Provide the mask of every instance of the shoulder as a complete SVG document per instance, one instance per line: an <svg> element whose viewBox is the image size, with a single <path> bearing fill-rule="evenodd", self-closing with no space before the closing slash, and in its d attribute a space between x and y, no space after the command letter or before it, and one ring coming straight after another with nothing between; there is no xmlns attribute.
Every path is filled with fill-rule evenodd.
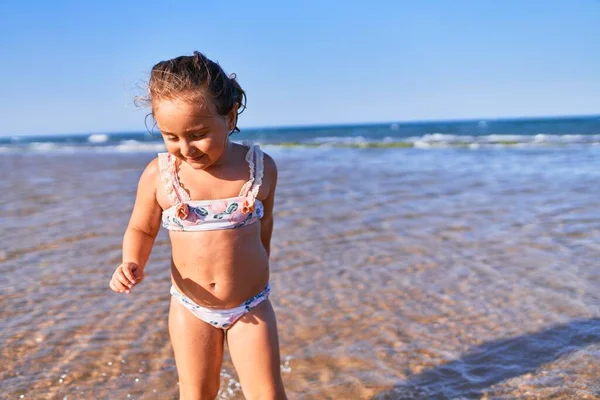
<svg viewBox="0 0 600 400"><path fill-rule="evenodd" d="M159 157L157 156L148 163L141 175L140 180L140 185L148 186L152 186L156 187L156 183L160 176Z"/></svg>
<svg viewBox="0 0 600 400"><path fill-rule="evenodd" d="M264 152L263 153L263 162L265 167L265 171L267 169L275 169L276 171L277 167L276 164L273 158L268 154Z"/></svg>
<svg viewBox="0 0 600 400"><path fill-rule="evenodd" d="M277 166L273 158L268 154L264 152L263 153L263 158L264 172L265 176L269 177L273 177L276 178L277 176Z"/></svg>
<svg viewBox="0 0 600 400"><path fill-rule="evenodd" d="M265 174L270 173L277 173L277 167L275 162L272 157L268 154L258 145L255 145L263 156L263 162L264 170ZM248 153L250 148L254 144L250 143L239 144L235 144L237 150L239 151L241 156L246 157ZM246 162L243 163L246 164Z"/></svg>
<svg viewBox="0 0 600 400"><path fill-rule="evenodd" d="M155 178L159 176L160 174L159 159L158 155L148 163L144 170L142 174L142 176L154 177Z"/></svg>

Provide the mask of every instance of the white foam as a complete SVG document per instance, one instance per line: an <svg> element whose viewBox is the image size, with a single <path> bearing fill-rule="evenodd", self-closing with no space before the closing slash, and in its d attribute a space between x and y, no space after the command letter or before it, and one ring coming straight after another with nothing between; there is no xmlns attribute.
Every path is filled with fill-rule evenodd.
<svg viewBox="0 0 600 400"><path fill-rule="evenodd" d="M121 152L142 152L149 151L160 152L165 150L164 143L146 142L141 142L134 140L124 140L118 146L113 147L116 151Z"/></svg>
<svg viewBox="0 0 600 400"><path fill-rule="evenodd" d="M431 146L431 144L425 141L415 141L413 145L414 145L415 148L430 148Z"/></svg>
<svg viewBox="0 0 600 400"><path fill-rule="evenodd" d="M55 143L47 142L34 142L29 144L29 149L35 151L45 152L55 150L57 147Z"/></svg>
<svg viewBox="0 0 600 400"><path fill-rule="evenodd" d="M88 141L91 143L103 143L109 140L109 136L105 134L93 134L88 137Z"/></svg>

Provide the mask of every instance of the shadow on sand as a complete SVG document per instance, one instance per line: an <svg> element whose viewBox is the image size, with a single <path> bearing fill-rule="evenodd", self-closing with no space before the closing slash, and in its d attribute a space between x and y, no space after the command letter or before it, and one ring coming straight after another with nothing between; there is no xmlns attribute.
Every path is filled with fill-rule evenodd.
<svg viewBox="0 0 600 400"><path fill-rule="evenodd" d="M372 400L437 399L479 399L487 388L506 380L534 371L542 365L591 344L600 343L600 317L591 319L575 320L565 325L556 325L542 331L485 343L477 347L459 359L430 369L411 377L406 381L387 391L374 396Z"/></svg>

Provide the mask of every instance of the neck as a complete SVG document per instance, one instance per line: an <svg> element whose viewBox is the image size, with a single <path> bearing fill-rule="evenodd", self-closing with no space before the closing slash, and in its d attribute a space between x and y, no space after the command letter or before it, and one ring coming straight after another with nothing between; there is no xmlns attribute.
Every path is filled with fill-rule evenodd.
<svg viewBox="0 0 600 400"><path fill-rule="evenodd" d="M226 139L225 149L222 155L212 164L211 163L211 167L216 166L220 166L227 163L232 157L233 155L234 144L230 141L228 137Z"/></svg>

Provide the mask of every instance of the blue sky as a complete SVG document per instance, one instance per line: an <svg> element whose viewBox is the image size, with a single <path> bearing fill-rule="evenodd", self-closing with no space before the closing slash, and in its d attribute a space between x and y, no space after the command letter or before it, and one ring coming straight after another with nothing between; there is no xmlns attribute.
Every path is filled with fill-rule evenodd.
<svg viewBox="0 0 600 400"><path fill-rule="evenodd" d="M143 131L146 109L137 109L132 103L155 62L199 50L220 63L227 72L235 72L248 95L248 108L240 118L240 127L252 127L447 119L600 114L600 0L514 0L346 1L260 2L150 1L36 1L0 0L0 135Z"/></svg>

